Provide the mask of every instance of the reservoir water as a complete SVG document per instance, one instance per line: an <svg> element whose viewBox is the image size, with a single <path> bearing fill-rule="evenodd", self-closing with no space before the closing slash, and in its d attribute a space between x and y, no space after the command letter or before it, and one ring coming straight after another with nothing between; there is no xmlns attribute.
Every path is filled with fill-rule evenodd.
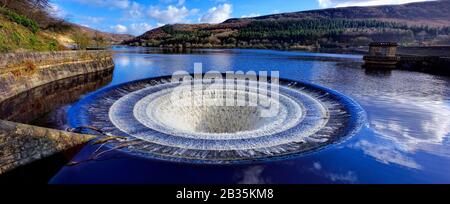
<svg viewBox="0 0 450 204"><path fill-rule="evenodd" d="M74 110L84 98L94 95L114 86L132 81L169 75L178 70L193 72L195 63L203 63L203 71L214 70L222 72L233 70L250 71L279 71L281 78L315 84L339 92L359 104L367 116L366 123L355 135L344 141L304 154L279 160L237 164L201 164L165 161L112 149L107 146L87 145L73 159L76 165L65 166L52 178L51 183L285 183L450 183L450 78L421 73L395 70L366 70L361 68L362 55L314 53L294 51L252 50L228 49L195 50L188 53L168 53L152 48L115 47L114 60L116 65L111 82L101 88L81 96L79 101L60 106L45 117L40 119L37 123L50 127L63 129L68 127L68 122L80 116ZM102 152L101 156L92 157L93 153Z"/></svg>

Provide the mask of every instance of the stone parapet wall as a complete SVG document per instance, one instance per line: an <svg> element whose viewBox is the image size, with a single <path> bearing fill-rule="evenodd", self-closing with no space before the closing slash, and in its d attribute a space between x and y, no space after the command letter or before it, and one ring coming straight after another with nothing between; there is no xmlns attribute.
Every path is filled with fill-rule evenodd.
<svg viewBox="0 0 450 204"><path fill-rule="evenodd" d="M77 62L87 60L95 60L109 58L111 57L111 53L106 51L63 51L59 52L32 52L16 53L0 54L0 73L13 70L13 69L26 67L30 62L37 66L42 66L49 65L53 66L56 64L73 62Z"/></svg>
<svg viewBox="0 0 450 204"><path fill-rule="evenodd" d="M59 129L67 127L58 125L63 125L63 118L58 117L65 117L54 112L53 111L57 110L80 99L83 95L96 90L106 85L112 81L113 70L105 70L97 72L55 81L19 94L0 102L0 120L4 120L28 124L40 124L47 125L44 127L50 127ZM47 121L52 119L55 123L54 126L48 126Z"/></svg>
<svg viewBox="0 0 450 204"><path fill-rule="evenodd" d="M431 56L446 57L450 57L450 46L432 46L428 47L399 47L398 50L397 54L399 55L408 56Z"/></svg>
<svg viewBox="0 0 450 204"><path fill-rule="evenodd" d="M0 55L0 103L27 91L43 85L63 79L113 69L114 65L111 52L101 51L68 51L64 52L24 53L15 53ZM2 174L16 168L74 147L92 140L95 136L78 134L38 127L2 120L0 120L0 174Z"/></svg>
<svg viewBox="0 0 450 204"><path fill-rule="evenodd" d="M402 55L401 57L400 55L400 60L396 67L399 69L406 70L423 72L437 75L446 76L450 76L450 57L428 56L418 56Z"/></svg>
<svg viewBox="0 0 450 204"><path fill-rule="evenodd" d="M102 51L69 51L60 53L56 52L38 53L8 54L0 55L0 101L4 100L20 93L47 83L58 80L84 74L110 69L114 66L111 53Z"/></svg>

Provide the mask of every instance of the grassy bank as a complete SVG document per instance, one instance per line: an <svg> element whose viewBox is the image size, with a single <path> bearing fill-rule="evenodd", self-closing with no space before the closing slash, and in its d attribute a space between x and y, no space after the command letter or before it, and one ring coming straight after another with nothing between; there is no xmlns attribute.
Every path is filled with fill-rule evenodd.
<svg viewBox="0 0 450 204"><path fill-rule="evenodd" d="M20 15L16 13L0 7L0 53L19 51L27 50L34 51L53 51L61 49L61 47L57 41L53 38L49 36L46 32L40 30L36 22L24 16Z"/></svg>

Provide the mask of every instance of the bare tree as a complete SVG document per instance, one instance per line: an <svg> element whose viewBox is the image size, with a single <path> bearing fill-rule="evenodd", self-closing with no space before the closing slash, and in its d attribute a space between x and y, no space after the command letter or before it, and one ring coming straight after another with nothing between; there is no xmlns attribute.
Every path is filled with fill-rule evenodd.
<svg viewBox="0 0 450 204"><path fill-rule="evenodd" d="M84 50L89 47L90 43L90 38L85 34L77 32L73 36L74 42L76 45L76 49L80 50Z"/></svg>
<svg viewBox="0 0 450 204"><path fill-rule="evenodd" d="M3 8L9 8L14 10L18 9L20 10L29 12L30 10L24 10L27 9L33 9L31 10L39 9L44 9L49 7L51 5L50 4L49 0L0 0L1 3Z"/></svg>
<svg viewBox="0 0 450 204"><path fill-rule="evenodd" d="M32 19L38 23L41 28L44 28L50 24L58 20L56 17L52 16L49 12L50 4L50 0L0 0L2 8L5 8Z"/></svg>

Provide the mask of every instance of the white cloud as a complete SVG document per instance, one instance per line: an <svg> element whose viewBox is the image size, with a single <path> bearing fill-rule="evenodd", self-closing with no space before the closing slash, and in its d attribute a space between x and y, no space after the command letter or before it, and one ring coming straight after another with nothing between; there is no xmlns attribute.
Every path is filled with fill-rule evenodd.
<svg viewBox="0 0 450 204"><path fill-rule="evenodd" d="M241 16L241 18L249 18L261 16L260 14L256 13L252 13L250 14Z"/></svg>
<svg viewBox="0 0 450 204"><path fill-rule="evenodd" d="M112 25L112 30L113 28L114 32L118 33L123 34L128 32L128 28L126 26L118 24L119 25L113 26Z"/></svg>
<svg viewBox="0 0 450 204"><path fill-rule="evenodd" d="M48 12L52 15L58 18L66 18L68 14L65 10L64 10L58 5L54 3L50 3L48 8Z"/></svg>
<svg viewBox="0 0 450 204"><path fill-rule="evenodd" d="M140 18L144 15L143 14L144 9L142 5L136 2L132 2L129 9L127 11L127 17L134 18Z"/></svg>
<svg viewBox="0 0 450 204"><path fill-rule="evenodd" d="M219 5L218 7L214 7L208 10L208 11L205 15L204 14L200 20L201 22L208 23L220 23L230 18L231 18L232 9L232 5L230 4L224 3L226 4Z"/></svg>
<svg viewBox="0 0 450 204"><path fill-rule="evenodd" d="M178 6L181 6L185 4L186 0L160 0L161 3L166 4L172 4L176 3Z"/></svg>
<svg viewBox="0 0 450 204"><path fill-rule="evenodd" d="M317 0L320 7L324 8L332 6L332 4L331 0Z"/></svg>
<svg viewBox="0 0 450 204"><path fill-rule="evenodd" d="M430 0L317 0L318 3L320 7L324 8L333 7L337 7L358 6L368 6L381 5L398 4L402 4L415 2L426 1L432 1Z"/></svg>
<svg viewBox="0 0 450 204"><path fill-rule="evenodd" d="M105 2L109 2L107 3L114 7L122 9L125 9L129 7L130 3L128 0L109 0L107 1L103 1Z"/></svg>
<svg viewBox="0 0 450 204"><path fill-rule="evenodd" d="M130 33L134 35L140 35L152 29L153 27L150 25L146 23L134 23L129 26L129 33Z"/></svg>
<svg viewBox="0 0 450 204"><path fill-rule="evenodd" d="M79 18L86 20L84 21L86 21L90 24L98 24L104 21L105 19L101 17L84 16L83 16Z"/></svg>
<svg viewBox="0 0 450 204"><path fill-rule="evenodd" d="M175 6L171 5L169 5L166 10L162 10L156 7L150 7L148 11L148 16L153 19L155 19L158 23L163 24L167 24L180 23L187 22L187 17L192 14L196 13L197 11L196 9L190 10L185 7L184 6L179 8Z"/></svg>
<svg viewBox="0 0 450 204"><path fill-rule="evenodd" d="M130 1L128 0L73 0L81 3L90 5L94 5L96 6L114 8L125 9L129 7L130 5Z"/></svg>

